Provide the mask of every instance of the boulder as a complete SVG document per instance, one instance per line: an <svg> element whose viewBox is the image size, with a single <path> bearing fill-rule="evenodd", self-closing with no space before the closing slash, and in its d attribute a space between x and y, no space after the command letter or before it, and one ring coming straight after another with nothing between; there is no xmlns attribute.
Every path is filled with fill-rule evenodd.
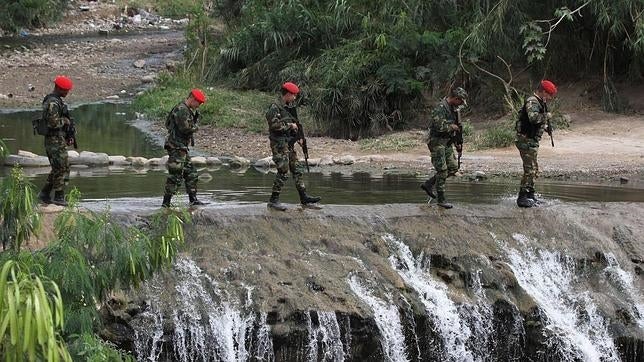
<svg viewBox="0 0 644 362"><path fill-rule="evenodd" d="M271 156L264 158L256 160L253 165L258 168L266 168L275 167L275 163L273 161Z"/></svg>
<svg viewBox="0 0 644 362"><path fill-rule="evenodd" d="M356 159L354 156L350 155L347 155L336 158L333 159L333 160L335 164L344 165L350 165L355 163Z"/></svg>
<svg viewBox="0 0 644 362"><path fill-rule="evenodd" d="M75 165L80 164L92 166L105 166L110 164L109 156L105 153L97 153L86 151L82 151L78 158L70 159L70 164Z"/></svg>
<svg viewBox="0 0 644 362"><path fill-rule="evenodd" d="M117 155L118 156L109 156L109 164L118 166L129 165L132 163L130 162L129 162L125 156L121 156Z"/></svg>
<svg viewBox="0 0 644 362"><path fill-rule="evenodd" d="M68 153L68 157L71 158L76 158L80 156L80 155L77 151L73 150L68 150L67 153Z"/></svg>
<svg viewBox="0 0 644 362"><path fill-rule="evenodd" d="M207 157L206 160L207 164L210 165L218 165L222 164L222 161L217 157Z"/></svg>
<svg viewBox="0 0 644 362"><path fill-rule="evenodd" d="M231 168L239 168L248 167L250 164L250 160L247 159L242 157L235 156L230 160L229 164Z"/></svg>
<svg viewBox="0 0 644 362"><path fill-rule="evenodd" d="M203 166L207 165L207 161L206 157L201 156L197 156L195 157L191 157L191 161L193 165L198 166Z"/></svg>
<svg viewBox="0 0 644 362"><path fill-rule="evenodd" d="M27 151L23 150L19 150L18 152L18 156L32 158L38 157L38 155L34 153Z"/></svg>
<svg viewBox="0 0 644 362"><path fill-rule="evenodd" d="M47 157L41 156L31 157L27 157L16 155L8 155L4 160L4 165L9 166L13 166L17 164L24 167L38 167L49 166L49 161Z"/></svg>
<svg viewBox="0 0 644 362"><path fill-rule="evenodd" d="M142 68L146 65L146 61L142 59L141 59L134 61L133 66L136 68Z"/></svg>
<svg viewBox="0 0 644 362"><path fill-rule="evenodd" d="M128 161L133 165L131 166L140 167L148 166L149 160L143 157L128 157L127 160Z"/></svg>
<svg viewBox="0 0 644 362"><path fill-rule="evenodd" d="M329 155L325 155L327 156L322 157L319 162L319 166L327 166L332 165L334 164L333 157Z"/></svg>

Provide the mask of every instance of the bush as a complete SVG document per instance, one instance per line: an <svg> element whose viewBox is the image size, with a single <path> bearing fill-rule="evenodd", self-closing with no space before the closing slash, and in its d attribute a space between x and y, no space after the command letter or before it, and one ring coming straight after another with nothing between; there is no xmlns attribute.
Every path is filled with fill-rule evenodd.
<svg viewBox="0 0 644 362"><path fill-rule="evenodd" d="M507 147L513 144L516 136L516 132L514 128L514 125L509 122L504 122L486 129L476 138L475 145L476 148L502 148Z"/></svg>
<svg viewBox="0 0 644 362"><path fill-rule="evenodd" d="M32 27L40 27L46 25L50 22L60 18L67 4L67 0L14 0L12 1L4 1L0 2L0 28L7 31L14 32L23 27L31 28Z"/></svg>

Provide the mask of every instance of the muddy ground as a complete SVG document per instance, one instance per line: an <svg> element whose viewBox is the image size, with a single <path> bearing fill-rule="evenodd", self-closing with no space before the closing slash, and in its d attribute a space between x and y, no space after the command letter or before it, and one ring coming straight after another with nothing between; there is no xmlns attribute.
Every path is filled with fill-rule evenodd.
<svg viewBox="0 0 644 362"><path fill-rule="evenodd" d="M58 74L66 74L74 79L75 87L68 100L72 104L133 97L142 88L151 85L150 81L162 70L176 69L182 59L185 42L182 27L184 22L164 19L134 24L115 5L93 2L76 2L90 7L89 11L79 11L76 6L68 12L63 22L55 27L33 31L22 37L0 37L0 68L4 69L0 84L0 108L36 108L52 87L51 81ZM631 105L631 113L626 115L607 114L599 110L596 103L590 102L575 85L560 86L560 98L564 99L562 111L570 115L571 127L555 133L556 147L551 148L548 139L543 140L539 157L540 169L545 177L577 176L598 177L624 177L641 180L644 170L644 86L633 86L626 99ZM422 130L404 131L405 136L417 140L415 147L404 152L383 152L361 149L358 142L320 137L309 137L310 157L382 154L387 159L365 165L354 165L359 169L411 168L425 173L431 169L428 148L421 142ZM210 155L236 155L254 159L270 156L266 135L250 133L242 129L215 129L204 126L196 139L197 148ZM462 169L464 173L479 171L495 174L520 174L522 164L514 147L499 149L471 151L466 143ZM475 127L486 120L473 118Z"/></svg>

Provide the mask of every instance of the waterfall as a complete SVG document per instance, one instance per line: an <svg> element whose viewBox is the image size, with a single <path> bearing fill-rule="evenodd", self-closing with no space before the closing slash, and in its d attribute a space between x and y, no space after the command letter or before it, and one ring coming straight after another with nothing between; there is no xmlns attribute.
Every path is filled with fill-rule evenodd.
<svg viewBox="0 0 644 362"><path fill-rule="evenodd" d="M309 311L307 314L307 328L309 337L308 352L308 361L314 362L317 361L342 362L346 359L340 331L340 327L334 312L318 311ZM317 322L312 317L314 312L317 317Z"/></svg>
<svg viewBox="0 0 644 362"><path fill-rule="evenodd" d="M434 322L442 339L447 356L443 357L453 361L472 361L476 359L466 346L466 342L471 338L472 332L468 326L461 318L457 307L448 296L446 284L436 281L422 265L422 253L418 259L414 258L409 247L392 235L387 234L383 238L394 254L391 255L389 259L392 266L409 286L415 290L424 306L427 314ZM470 313L475 313L477 309L471 309ZM478 319L484 319L480 315Z"/></svg>
<svg viewBox="0 0 644 362"><path fill-rule="evenodd" d="M617 284L619 290L621 290L626 296L628 304L632 306L634 315L638 325L642 329L644 329L644 300L638 290L634 285L633 275L621 268L615 256L611 253L607 253L606 256L608 262L608 266L604 269L609 278Z"/></svg>
<svg viewBox="0 0 644 362"><path fill-rule="evenodd" d="M164 288L162 278L154 278L146 294L150 297L150 309L142 317L148 321L134 324L138 341L136 346L138 358L156 361L163 350L162 328L164 311L171 316L174 327L172 338L172 352L178 361L245 361L251 358L269 361L274 360L270 335L266 321L266 315L259 315L250 311L252 290L247 288L244 304L240 305L219 288L216 282L203 272L192 260L181 258L174 264L173 275L175 288ZM150 325L155 327L149 331ZM161 300L168 301L165 305Z"/></svg>
<svg viewBox="0 0 644 362"><path fill-rule="evenodd" d="M375 321L381 335L381 344L383 352L388 361L398 362L401 361L408 361L406 350L404 334L398 309L395 305L390 302L386 302L373 295L367 288L363 286L354 274L348 278L348 283L351 289L356 295L361 300L371 308L373 312Z"/></svg>
<svg viewBox="0 0 644 362"><path fill-rule="evenodd" d="M606 326L606 322L597 309L588 292L575 289L576 280L574 270L574 261L557 253L543 250L537 251L526 251L522 253L514 249L505 247L509 260L509 265L522 288L534 299L546 316L546 327L552 334L549 343L561 353L563 358L568 360L603 361L619 361L619 355ZM514 234L514 239L522 245L527 246L528 238L520 234ZM554 336L559 337L555 341Z"/></svg>

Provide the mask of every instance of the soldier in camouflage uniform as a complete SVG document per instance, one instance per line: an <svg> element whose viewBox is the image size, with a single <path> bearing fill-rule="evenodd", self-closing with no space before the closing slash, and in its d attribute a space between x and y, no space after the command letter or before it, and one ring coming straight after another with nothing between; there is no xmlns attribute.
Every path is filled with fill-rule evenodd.
<svg viewBox="0 0 644 362"><path fill-rule="evenodd" d="M67 107L62 98L66 97L73 86L72 80L64 76L57 76L54 81L54 91L43 99L41 119L46 122L48 131L44 138L44 146L52 169L44 186L38 196L39 200L43 203L47 204L51 203L62 206L67 206L64 190L65 185L69 178L69 165L67 149L68 143L65 137L64 127L71 124L66 111ZM51 198L51 191L55 191L53 201Z"/></svg>
<svg viewBox="0 0 644 362"><path fill-rule="evenodd" d="M515 143L522 159L524 173L521 181L521 185L516 204L520 207L532 207L536 205L538 201L535 196L534 182L538 172L537 154L538 156L539 143L544 131L548 131L549 122L552 116L547 107L547 101L551 100L557 94L557 88L550 80L542 80L539 87L532 96L528 97L524 105L519 113L519 118L516 124L517 133Z"/></svg>
<svg viewBox="0 0 644 362"><path fill-rule="evenodd" d="M420 186L431 198L437 198L438 205L444 208L448 209L454 206L445 200L445 184L448 177L454 175L458 170L458 166L454 154L454 146L453 141L455 132L459 132L457 107L466 104L467 93L461 86L453 89L448 97L443 98L439 104L433 109L430 122L428 134L427 144L431 154L431 158L436 174ZM434 185L436 188L436 196L433 192Z"/></svg>
<svg viewBox="0 0 644 362"><path fill-rule="evenodd" d="M198 120L199 116L198 107L205 102L206 98L204 93L198 89L193 89L185 100L176 105L170 112L167 117L165 125L168 131L164 146L168 153L169 157L167 163L169 175L166 182L165 188L165 192L162 204L163 207L171 207L171 197L177 192L183 180L185 183L185 188L189 198L190 205L204 205L208 204L197 199L197 184L198 176L197 171L191 161L189 154L189 146L194 146L194 134L198 129Z"/></svg>
<svg viewBox="0 0 644 362"><path fill-rule="evenodd" d="M296 123L296 112L294 102L299 92L299 87L295 84L291 82L287 82L282 85L282 95L278 102L272 104L266 114L269 130L269 134L270 146L277 169L277 174L273 184L271 197L267 205L270 208L282 211L286 211L287 207L278 201L281 190L288 178L288 171L290 170L293 176L302 206L316 203L320 201L321 197L313 197L306 194L305 186L302 180L303 170L296 153L293 140L297 131L298 127ZM300 145L303 140L299 140Z"/></svg>

